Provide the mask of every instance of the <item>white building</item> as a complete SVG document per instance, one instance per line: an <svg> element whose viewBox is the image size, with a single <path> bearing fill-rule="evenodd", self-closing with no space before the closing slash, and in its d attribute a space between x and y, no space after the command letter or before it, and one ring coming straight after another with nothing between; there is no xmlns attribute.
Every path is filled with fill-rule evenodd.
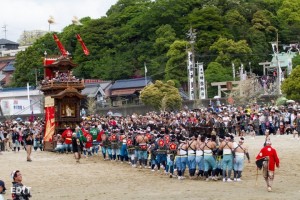
<svg viewBox="0 0 300 200"><path fill-rule="evenodd" d="M43 101L44 97L41 91L37 89L29 88L29 90L25 87L21 88L6 88L0 89L0 104L1 108L0 113L1 116L22 115L31 114L32 112L35 114L39 114L43 113Z"/></svg>

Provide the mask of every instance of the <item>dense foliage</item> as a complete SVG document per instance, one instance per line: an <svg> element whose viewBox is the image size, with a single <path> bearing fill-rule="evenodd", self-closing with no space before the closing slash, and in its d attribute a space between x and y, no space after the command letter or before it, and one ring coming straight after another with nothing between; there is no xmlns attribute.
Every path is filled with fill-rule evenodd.
<svg viewBox="0 0 300 200"><path fill-rule="evenodd" d="M284 93L288 99L300 100L300 92L299 94L300 88L300 66L297 66L296 68L292 70L291 75L283 82L281 87L282 91L282 93Z"/></svg>
<svg viewBox="0 0 300 200"><path fill-rule="evenodd" d="M149 105L156 109L167 110L173 110L180 109L182 104L182 99L180 95L179 90L175 87L175 83L171 80L170 80L165 83L161 81L157 80L154 84L151 84L146 87L141 91L140 98L145 105Z"/></svg>
<svg viewBox="0 0 300 200"><path fill-rule="evenodd" d="M144 75L144 64L146 63L148 71L147 76L151 76L152 80L173 80L177 85L185 86L187 78L186 67L187 50L191 47L186 34L191 27L197 30L197 36L195 44L196 61L203 62L205 71L211 62L217 62L222 70L230 71L232 61L238 66L242 62L249 72L249 66L245 64L251 62L252 71L262 74L262 67L257 63L268 60L272 50L269 42L274 41L278 32L280 42L284 44L299 40L300 24L300 0L180 0L120 0L109 9L106 16L98 19L92 19L88 17L80 19L83 26L69 25L58 35L65 47L71 54L75 63L79 64L74 73L77 77L88 78L95 78L109 80L125 79ZM46 50L49 55L59 55L60 53L50 33L37 40L29 49L17 55L16 70L13 81L13 86L25 86L27 81L35 82L32 72L37 67L42 68L42 58ZM90 51L90 56L85 56L75 36L76 32L80 34ZM212 82L208 76L207 82Z"/></svg>

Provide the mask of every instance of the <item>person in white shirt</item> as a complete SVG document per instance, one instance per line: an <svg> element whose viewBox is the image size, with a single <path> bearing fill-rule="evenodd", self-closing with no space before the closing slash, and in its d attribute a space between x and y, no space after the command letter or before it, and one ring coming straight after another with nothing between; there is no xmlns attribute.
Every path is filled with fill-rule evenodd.
<svg viewBox="0 0 300 200"><path fill-rule="evenodd" d="M223 121L226 127L227 127L228 123L230 119L230 116L229 118L227 111L224 115L226 116L223 116Z"/></svg>

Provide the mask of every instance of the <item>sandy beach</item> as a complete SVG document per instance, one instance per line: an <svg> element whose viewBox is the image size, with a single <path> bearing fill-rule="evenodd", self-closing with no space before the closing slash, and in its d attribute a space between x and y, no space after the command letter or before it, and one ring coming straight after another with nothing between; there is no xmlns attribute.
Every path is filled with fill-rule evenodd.
<svg viewBox="0 0 300 200"><path fill-rule="evenodd" d="M82 159L80 164L76 164L72 154L60 154L38 151L33 153L32 158L34 162L26 162L26 152L23 150L18 153L10 152L4 152L0 157L0 179L4 180L8 189L5 195L5 199L11 199L10 187L12 186L11 182L10 173L14 170L20 170L23 176L23 184L27 186L31 187L32 199L41 200L55 199L60 200L128 199L199 199L207 200L224 199L254 200L261 199L270 200L279 199L292 200L299 199L300 193L299 182L300 160L298 154L300 151L300 141L292 138L291 134L282 136L271 136L273 144L272 146L276 149L281 162L280 168L275 170L275 178L272 192L267 192L265 183L260 170L256 185L256 173L255 158L262 146L264 141L264 136L259 136L254 139L247 137L245 142L249 147L251 163L245 162L245 168L243 173L242 182L233 182L229 183L220 181L215 182L211 181L207 182L203 180L180 180L146 169L133 168L127 164L113 161L104 161L101 155L86 159Z"/></svg>

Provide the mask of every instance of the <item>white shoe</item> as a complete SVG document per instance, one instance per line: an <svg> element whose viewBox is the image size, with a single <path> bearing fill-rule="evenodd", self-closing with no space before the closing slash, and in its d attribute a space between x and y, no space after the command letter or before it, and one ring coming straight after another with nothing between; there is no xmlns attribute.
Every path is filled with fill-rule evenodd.
<svg viewBox="0 0 300 200"><path fill-rule="evenodd" d="M239 178L238 177L236 181L241 182L239 181L243 181Z"/></svg>
<svg viewBox="0 0 300 200"><path fill-rule="evenodd" d="M273 190L271 189L273 188L269 187L267 188L268 192L271 192Z"/></svg>
<svg viewBox="0 0 300 200"><path fill-rule="evenodd" d="M228 177L227 182L231 182L233 181L229 178Z"/></svg>
<svg viewBox="0 0 300 200"><path fill-rule="evenodd" d="M223 182L226 182L226 180L227 179L223 178Z"/></svg>
<svg viewBox="0 0 300 200"><path fill-rule="evenodd" d="M180 176L178 176L178 180L182 180L182 177Z"/></svg>
<svg viewBox="0 0 300 200"><path fill-rule="evenodd" d="M135 163L134 165L132 165L133 168L137 168L136 167Z"/></svg>
<svg viewBox="0 0 300 200"><path fill-rule="evenodd" d="M155 172L155 170L153 169L150 171Z"/></svg>
<svg viewBox="0 0 300 200"><path fill-rule="evenodd" d="M234 178L234 182L238 181L237 180L237 178Z"/></svg>
<svg viewBox="0 0 300 200"><path fill-rule="evenodd" d="M140 164L139 168L141 169L142 167Z"/></svg>

